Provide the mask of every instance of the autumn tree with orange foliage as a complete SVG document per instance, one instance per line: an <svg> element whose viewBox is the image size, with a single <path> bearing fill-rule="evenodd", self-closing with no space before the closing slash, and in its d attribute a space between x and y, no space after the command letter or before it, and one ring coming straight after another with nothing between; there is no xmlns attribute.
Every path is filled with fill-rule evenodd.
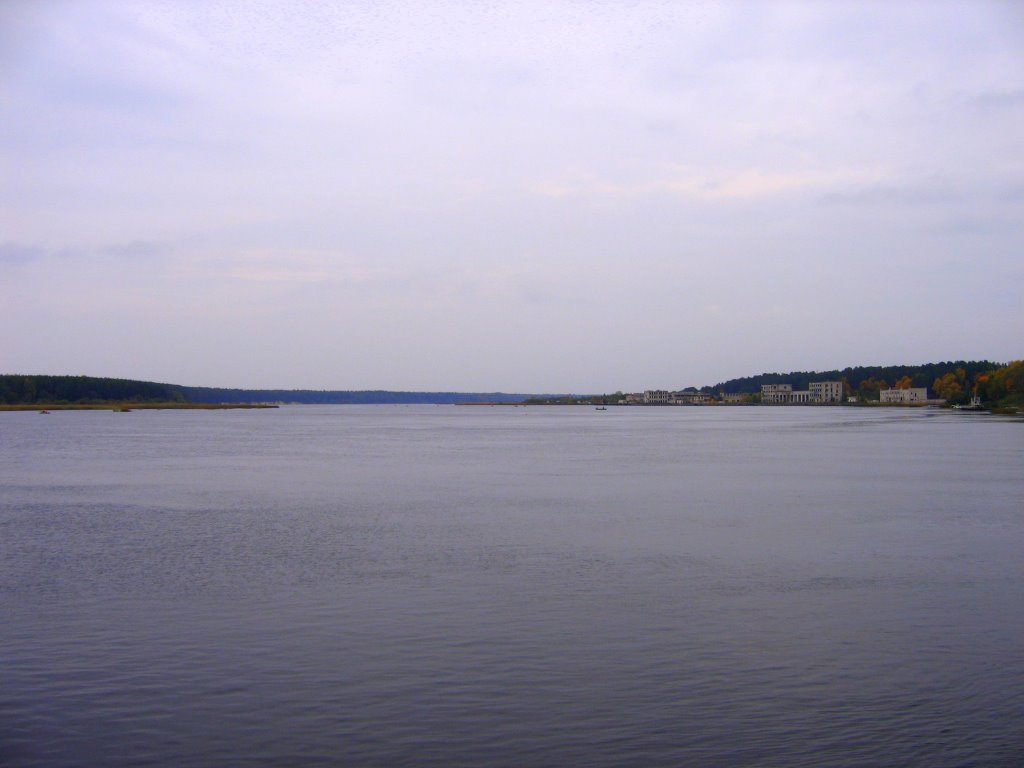
<svg viewBox="0 0 1024 768"><path fill-rule="evenodd" d="M945 400L951 400L963 394L963 388L958 378L957 373L949 372L934 381L932 388L937 396ZM964 370L958 368L958 372Z"/></svg>
<svg viewBox="0 0 1024 768"><path fill-rule="evenodd" d="M987 402L992 402L1004 407L1018 407L1024 404L1024 360L1017 360L986 374L976 377L976 389L979 395Z"/></svg>

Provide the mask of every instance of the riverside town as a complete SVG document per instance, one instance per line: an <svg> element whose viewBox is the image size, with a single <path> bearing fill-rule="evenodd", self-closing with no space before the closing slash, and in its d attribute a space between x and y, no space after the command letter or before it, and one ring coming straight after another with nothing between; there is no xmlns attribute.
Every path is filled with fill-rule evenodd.
<svg viewBox="0 0 1024 768"><path fill-rule="evenodd" d="M1019 414L1024 404L1024 360L1003 363L959 360L914 365L860 366L828 371L796 371L788 373L768 373L727 380L711 386L681 388L677 390L650 389L640 392L529 398L525 404L577 404L641 406L726 405L820 406L851 405L866 407L879 406L911 407L934 406L970 411L979 410L1011 414Z"/></svg>
<svg viewBox="0 0 1024 768"><path fill-rule="evenodd" d="M759 393L734 393L720 392L716 395L698 390L685 390L674 392L663 390L647 390L642 393L625 394L616 404L629 405L702 405L719 403L734 404L795 405L822 405L859 402L856 396L844 394L843 381L821 381L810 383L807 390L794 390L791 384L763 384ZM943 398L929 398L927 388L889 388L879 391L879 402L894 404L923 404L942 405L947 401Z"/></svg>

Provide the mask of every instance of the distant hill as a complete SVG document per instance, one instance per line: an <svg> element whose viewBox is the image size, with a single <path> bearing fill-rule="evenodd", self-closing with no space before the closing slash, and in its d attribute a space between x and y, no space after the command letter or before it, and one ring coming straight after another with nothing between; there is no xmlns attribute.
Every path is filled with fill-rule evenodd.
<svg viewBox="0 0 1024 768"><path fill-rule="evenodd" d="M497 402L521 402L536 395L496 392L482 393L315 390L260 390L194 387L134 380L80 376L55 376L3 374L0 378L0 405L120 402L139 402L245 403L272 402L315 404L449 404Z"/></svg>
<svg viewBox="0 0 1024 768"><path fill-rule="evenodd" d="M962 368L968 380L997 368L1001 365L990 361L948 361L918 365L886 366L862 366L848 367L841 370L817 371L801 371L786 373L763 373L759 375L727 380L711 387L703 387L704 391L734 393L759 393L762 384L790 383L794 390L807 390L811 381L840 381L845 379L852 390L856 391L862 383L885 381L890 387L905 377L909 377L912 387L932 387L936 379Z"/></svg>

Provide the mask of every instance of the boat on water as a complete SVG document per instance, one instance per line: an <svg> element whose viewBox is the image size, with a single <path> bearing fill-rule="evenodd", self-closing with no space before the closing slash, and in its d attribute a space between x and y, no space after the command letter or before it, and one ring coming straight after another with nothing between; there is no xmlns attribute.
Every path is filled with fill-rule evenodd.
<svg viewBox="0 0 1024 768"><path fill-rule="evenodd" d="M599 406L594 409L596 410L601 411L605 411L608 409L604 406Z"/></svg>
<svg viewBox="0 0 1024 768"><path fill-rule="evenodd" d="M980 411L984 410L979 396L973 396L969 404L957 404L952 406L952 410L965 411Z"/></svg>

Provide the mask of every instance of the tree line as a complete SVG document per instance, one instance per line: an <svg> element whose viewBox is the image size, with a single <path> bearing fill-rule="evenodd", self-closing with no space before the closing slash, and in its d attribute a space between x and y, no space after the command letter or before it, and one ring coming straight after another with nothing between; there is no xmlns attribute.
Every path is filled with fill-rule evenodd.
<svg viewBox="0 0 1024 768"><path fill-rule="evenodd" d="M183 388L175 385L126 379L79 376L58 376L2 374L0 378L0 404L48 404L71 403L85 404L109 402L183 402L187 400Z"/></svg>
<svg viewBox="0 0 1024 768"><path fill-rule="evenodd" d="M982 401L996 408L1019 409L1024 406L1024 360L1018 360L993 370L976 375L970 385L970 394L980 397ZM968 392L964 392L961 396L965 396Z"/></svg>
<svg viewBox="0 0 1024 768"><path fill-rule="evenodd" d="M445 404L511 402L522 402L531 395L497 392L483 393L314 390L293 390L277 389L261 390L197 387L124 379L78 376L59 376L2 374L0 378L0 404L9 405L40 404L96 404L108 402L136 403L181 402L208 404L236 404L277 402L312 404Z"/></svg>
<svg viewBox="0 0 1024 768"><path fill-rule="evenodd" d="M760 392L762 384L790 383L794 390L807 390L812 381L842 381L847 395L858 395L877 400L879 390L890 388L918 388L923 387L935 390L935 382L948 375L959 376L958 371L963 371L962 380L973 382L978 375L988 373L1002 367L997 362L983 361L951 361L914 365L882 366L858 366L826 371L798 371L787 373L763 373L759 375L732 379L702 390L710 392L718 392L755 394Z"/></svg>
<svg viewBox="0 0 1024 768"><path fill-rule="evenodd" d="M435 392L406 392L379 390L361 391L330 390L240 389L197 387L181 387L189 402L204 403L251 403L256 402L318 404L460 404L510 402L517 403L523 401L531 395L498 392L482 393Z"/></svg>
<svg viewBox="0 0 1024 768"><path fill-rule="evenodd" d="M624 396L620 391L611 395L534 395L496 392L486 393L313 390L258 390L194 387L126 379L97 377L0 374L0 405L123 402L179 402L236 404L266 402L321 404L428 404L554 402L591 402L598 404L619 402ZM729 380L700 390L714 394L719 392L749 394L756 399L762 384L789 383L796 390L807 390L812 381L843 381L845 396L877 401L881 389L926 387L936 396L954 404L966 402L976 396L992 407L1013 408L1024 406L1024 360L1003 365L987 361L948 361L914 366L860 366L830 371L811 372L769 373Z"/></svg>
<svg viewBox="0 0 1024 768"><path fill-rule="evenodd" d="M812 372L770 373L730 380L711 387L704 387L703 391L748 394L756 400L762 384L791 383L794 390L806 390L812 381L837 380L843 383L845 397L856 397L861 400L878 400L880 391L886 389L926 388L936 397L946 400L948 404L964 404L977 397L990 408L1014 410L1024 406L1024 361L1012 361L1006 365L984 361L949 361L913 366L860 366L830 371Z"/></svg>

